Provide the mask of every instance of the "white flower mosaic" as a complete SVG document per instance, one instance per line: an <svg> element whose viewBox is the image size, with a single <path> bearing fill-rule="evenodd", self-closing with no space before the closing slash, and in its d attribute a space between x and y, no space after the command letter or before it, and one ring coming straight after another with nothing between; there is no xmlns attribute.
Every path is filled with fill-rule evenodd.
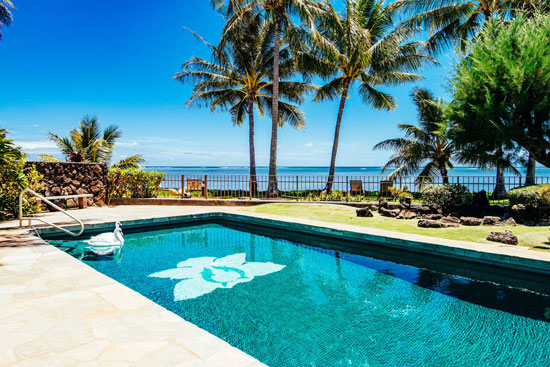
<svg viewBox="0 0 550 367"><path fill-rule="evenodd" d="M272 263L250 262L246 262L246 254L242 253L238 253L221 258L207 257L192 258L178 263L176 268L166 270L150 274L149 277L176 279L182 279L176 285L174 289L174 300L178 301L196 298L214 291L219 288L233 288L236 284L248 282L252 281L256 276L262 276L277 272L283 269L285 266Z"/></svg>

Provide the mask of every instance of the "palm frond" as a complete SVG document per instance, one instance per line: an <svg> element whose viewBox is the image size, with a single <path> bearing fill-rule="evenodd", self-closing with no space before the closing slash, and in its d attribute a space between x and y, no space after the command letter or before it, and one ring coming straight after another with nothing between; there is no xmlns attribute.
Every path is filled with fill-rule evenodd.
<svg viewBox="0 0 550 367"><path fill-rule="evenodd" d="M47 134L50 140L56 144L60 150L63 155L67 158L69 157L71 153L77 152L78 150L73 144L73 143L70 138L66 137L60 137L57 135L50 132L47 133Z"/></svg>
<svg viewBox="0 0 550 367"><path fill-rule="evenodd" d="M146 161L145 160L141 155L135 155L128 157L118 162L111 166L111 168L124 169L138 169L142 168L142 164Z"/></svg>
<svg viewBox="0 0 550 367"><path fill-rule="evenodd" d="M58 162L60 161L56 158L50 155L45 154L41 154L40 153L39 158L42 162Z"/></svg>

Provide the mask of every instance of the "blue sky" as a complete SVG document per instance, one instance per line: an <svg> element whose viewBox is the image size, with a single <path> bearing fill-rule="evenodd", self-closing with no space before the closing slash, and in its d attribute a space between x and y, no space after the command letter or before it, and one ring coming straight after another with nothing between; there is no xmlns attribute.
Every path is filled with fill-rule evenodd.
<svg viewBox="0 0 550 367"><path fill-rule="evenodd" d="M191 86L184 86L171 79L182 63L196 55L208 58L208 50L181 27L188 27L215 44L224 21L210 6L208 0L163 0L159 2L119 0L20 0L14 2L17 7L12 26L2 29L3 39L0 43L0 126L11 131L10 135L33 159L42 152L62 158L46 136L47 130L64 136L86 114L97 115L103 126L117 124L124 133L115 153L115 160L133 154L144 154L148 165L248 165L248 132L246 127L233 127L227 113L211 114L208 109L185 108L185 103L191 94ZM416 113L409 97L414 83L397 88L385 89L397 98L398 108L391 112L377 111L366 105L353 93L348 101L344 115L337 164L341 166L374 166L384 164L391 152L372 151L372 147L381 140L400 135L396 125L402 122L416 122ZM311 98L302 107L307 117L307 127L301 132L288 127L280 129L278 164L282 166L328 166L338 102L312 103ZM441 66L423 69L425 80L417 84L429 88L438 95L445 96L451 54L440 56ZM258 116L256 134L257 165L267 165L269 156L270 120Z"/></svg>

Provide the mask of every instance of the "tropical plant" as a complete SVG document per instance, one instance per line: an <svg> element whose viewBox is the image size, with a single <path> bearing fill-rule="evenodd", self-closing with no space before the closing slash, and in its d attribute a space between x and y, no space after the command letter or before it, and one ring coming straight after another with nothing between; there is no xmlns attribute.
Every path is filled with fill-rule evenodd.
<svg viewBox="0 0 550 367"><path fill-rule="evenodd" d="M531 207L538 218L550 218L550 183L545 185L538 185L513 189L508 192L508 197L511 205L522 204Z"/></svg>
<svg viewBox="0 0 550 367"><path fill-rule="evenodd" d="M479 138L474 132L484 132L488 135L500 136L502 141L514 142L528 152L539 162L550 168L550 46L550 17L536 16L531 19L520 18L506 25L501 22L492 22L484 32L483 40L473 45L468 58L464 59L455 66L454 76L451 82L453 98L449 111L458 132L473 140Z"/></svg>
<svg viewBox="0 0 550 367"><path fill-rule="evenodd" d="M550 184L544 184L542 185L538 185L532 186L513 189L509 191L508 196L511 205L520 204L528 205L536 208L541 207L545 207L550 208L550 201L548 195L550 191Z"/></svg>
<svg viewBox="0 0 550 367"><path fill-rule="evenodd" d="M468 187L463 185L453 184L444 184L446 185L434 186L429 186L422 190L422 201L426 204L434 204L446 208L467 203L473 199Z"/></svg>
<svg viewBox="0 0 550 367"><path fill-rule="evenodd" d="M426 46L430 52L435 53L456 44L461 51L465 52L470 41L478 39L483 29L491 19L499 19L505 21L511 20L517 14L526 12L531 13L545 10L547 0L398 0L390 5L393 9L402 11L409 18L402 23L404 28L417 27L422 27L431 33Z"/></svg>
<svg viewBox="0 0 550 367"><path fill-rule="evenodd" d="M377 88L387 85L398 85L422 79L420 75L411 73L433 59L419 53L422 42L409 42L410 33L402 29L394 30L392 13L383 0L346 0L343 14L338 14L333 10L319 23L318 30L314 32L315 51L323 60L322 71L330 81L319 89L315 98L316 102L339 98L340 102L336 123L328 180L324 192L330 192L332 188L343 112L352 87L358 83L358 93L363 101L377 109L393 110L396 105L393 97Z"/></svg>
<svg viewBox="0 0 550 367"><path fill-rule="evenodd" d="M211 0L212 5L229 17L224 30L224 35L232 32L233 28L238 27L251 16L259 14L274 24L273 42L272 96L271 115L272 119L271 130L271 139L269 169L269 180L268 191L270 196L279 196L277 180L277 151L279 118L280 74L280 62L281 38L284 33L289 45L303 47L303 43L299 40L304 33L294 25L293 19L299 18L301 22L306 24L309 29L314 29L314 23L325 15L325 8L323 4L313 0Z"/></svg>
<svg viewBox="0 0 550 367"><path fill-rule="evenodd" d="M107 186L108 198L109 202L113 198L136 198L157 197L160 189L160 187L166 174L152 171L152 172L133 169L126 169L110 168L107 177Z"/></svg>
<svg viewBox="0 0 550 367"><path fill-rule="evenodd" d="M426 89L420 88L415 88L412 94L412 99L418 112L419 126L408 124L399 124L398 128L405 133L405 138L389 139L377 144L373 149L390 149L396 151L383 168L383 173L394 167L387 180L392 180L397 177L418 174L416 181L420 183L432 182L435 177L440 175L444 184L449 184L448 170L454 168L453 162L461 159L460 153L453 141L448 138L449 122L445 116L446 103L441 99L435 99L432 93Z"/></svg>
<svg viewBox="0 0 550 367"><path fill-rule="evenodd" d="M96 116L91 117L86 115L81 121L79 127L71 130L68 137L61 137L51 132L47 132L49 137L59 148L68 161L77 162L86 162L110 164L114 148L116 142L121 136L120 127L112 125L108 127L101 132L98 119ZM124 159L112 165L112 166L120 169L137 168L145 161L141 155L135 155ZM57 161L57 159L48 155L40 155L41 159L45 161Z"/></svg>
<svg viewBox="0 0 550 367"><path fill-rule="evenodd" d="M212 112L219 110L229 111L235 125L242 126L246 117L249 124L249 143L251 187L253 193L257 191L254 135L255 127L254 108L263 116L266 111L270 115L273 97L273 65L274 51L272 42L274 26L257 16L224 34L226 39L217 46L213 46L197 35L212 51L212 62L196 57L184 64L182 70L173 77L183 83L190 81L195 82L192 96L186 105L209 106ZM303 102L302 94L314 88L308 84L287 80L296 73L295 62L287 46L283 45L280 51L280 71L279 95L288 101L299 104ZM288 123L295 128L302 129L305 124L305 117L296 105L278 100L278 126Z"/></svg>
<svg viewBox="0 0 550 367"><path fill-rule="evenodd" d="M0 219L5 219L6 215L12 216L17 215L19 195L22 190L28 188L39 192L44 189L44 185L41 181L42 177L36 170L34 166L25 169L25 155L7 136L7 129L0 129ZM25 196L23 204L23 209L25 213L37 213L40 209L39 204Z"/></svg>
<svg viewBox="0 0 550 367"><path fill-rule="evenodd" d="M2 174L0 178L0 220L16 216L18 215L19 205L19 195L23 189L30 189L39 193L45 189L45 184L42 182L43 176L37 171L35 166L25 168L25 160L21 159L13 162L10 166L10 174L6 175ZM24 214L32 214L37 213L41 210L41 206L35 197L25 194L23 197L22 208Z"/></svg>
<svg viewBox="0 0 550 367"><path fill-rule="evenodd" d="M20 148L14 145L13 141L7 137L7 130L0 127L0 166L2 174L6 173L9 166L15 161L24 158L24 155Z"/></svg>
<svg viewBox="0 0 550 367"><path fill-rule="evenodd" d="M13 17L10 9L15 9L15 8L13 4L10 0L0 0L0 41L2 38L1 27L5 25L5 26L9 26L11 23L13 19Z"/></svg>

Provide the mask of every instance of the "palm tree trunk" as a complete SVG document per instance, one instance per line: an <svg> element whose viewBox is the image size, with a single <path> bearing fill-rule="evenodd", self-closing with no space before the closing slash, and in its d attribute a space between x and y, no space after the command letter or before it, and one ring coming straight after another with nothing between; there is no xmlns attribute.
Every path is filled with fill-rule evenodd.
<svg viewBox="0 0 550 367"><path fill-rule="evenodd" d="M493 191L493 195L492 196L493 200L497 200L504 199L506 196L506 192L504 176L504 169L501 164L497 164L496 171L496 185Z"/></svg>
<svg viewBox="0 0 550 367"><path fill-rule="evenodd" d="M281 15L276 10L275 15L274 53L273 64L273 84L272 107L272 128L270 154L269 171L269 180L268 193L269 197L274 197L279 196L279 192L277 182L277 140L279 116L278 106L279 98L279 69L281 26Z"/></svg>
<svg viewBox="0 0 550 367"><path fill-rule="evenodd" d="M525 186L535 185L536 183L536 161L533 155L529 153L529 156L527 166L526 178L525 182Z"/></svg>
<svg viewBox="0 0 550 367"><path fill-rule="evenodd" d="M254 101L249 98L248 101L249 138L250 167L250 180L251 184L250 185L251 195L257 193L257 184L256 169L255 154L254 131L254 113L253 109L254 105Z"/></svg>
<svg viewBox="0 0 550 367"><path fill-rule="evenodd" d="M334 180L335 166L337 153L339 142L339 137L343 113L348 95L349 88L351 81L347 79L344 82L344 83L337 119L335 130L330 166L329 171L329 175L327 183L322 193L325 194L330 194L333 184Z"/></svg>
<svg viewBox="0 0 550 367"><path fill-rule="evenodd" d="M439 168L443 183L444 184L446 185L450 183L449 182L448 171L446 166L443 162L443 164L440 164Z"/></svg>

